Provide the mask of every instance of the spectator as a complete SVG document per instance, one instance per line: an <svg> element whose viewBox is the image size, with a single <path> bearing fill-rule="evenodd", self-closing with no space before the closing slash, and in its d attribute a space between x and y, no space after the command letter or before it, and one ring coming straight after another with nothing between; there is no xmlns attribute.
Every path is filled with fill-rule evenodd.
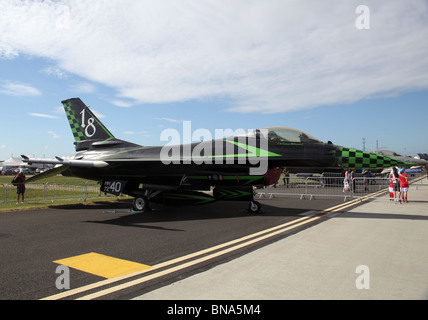
<svg viewBox="0 0 428 320"><path fill-rule="evenodd" d="M20 171L15 177L13 180L13 184L17 187L17 204L19 204L20 196L21 194L21 201L22 205L24 203L25 187L25 183L26 177L22 171L21 169Z"/></svg>

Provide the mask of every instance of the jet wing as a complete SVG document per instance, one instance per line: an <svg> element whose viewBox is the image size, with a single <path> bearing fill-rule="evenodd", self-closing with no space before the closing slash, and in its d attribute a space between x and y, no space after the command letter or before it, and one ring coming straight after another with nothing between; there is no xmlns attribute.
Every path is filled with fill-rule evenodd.
<svg viewBox="0 0 428 320"><path fill-rule="evenodd" d="M66 165L61 165L61 166L51 169L39 174L35 175L30 178L26 180L26 183L29 183L34 182L43 179L55 176L59 174L60 174L70 168Z"/></svg>

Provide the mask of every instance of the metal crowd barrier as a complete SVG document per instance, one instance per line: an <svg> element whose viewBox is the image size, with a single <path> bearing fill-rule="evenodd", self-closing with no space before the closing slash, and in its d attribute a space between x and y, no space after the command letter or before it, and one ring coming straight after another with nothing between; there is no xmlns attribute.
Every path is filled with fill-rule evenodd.
<svg viewBox="0 0 428 320"><path fill-rule="evenodd" d="M317 176L301 177L294 175L289 177L285 181L281 177L276 188L272 186L257 190L256 197L269 199L284 196L294 196L298 197L302 200L307 199L311 200L330 197L341 197L345 201L352 199L365 197L389 199L388 186L389 188L389 179L384 177L365 178L357 176L354 183L350 183L350 190L344 190L344 176ZM50 182L44 183L26 183L25 201L51 201L67 199L83 199L103 197L114 197L100 192L100 186L94 181L80 182L76 182L54 183ZM16 187L11 184L0 184L0 204L7 203L16 202L17 198ZM413 177L409 176L410 192L419 188L428 186L426 174L424 173Z"/></svg>
<svg viewBox="0 0 428 320"><path fill-rule="evenodd" d="M344 176L338 176L328 177L320 176L312 176L304 178L296 179L289 179L286 184L282 182L283 178L280 178L280 183L257 190L256 197L268 199L285 196L292 196L299 197L300 200L307 199L311 200L323 198L330 198L339 197L346 201L357 198L382 198L389 199L389 178L383 177L374 177L366 178L359 176L355 178L353 182L349 182L349 189L344 188ZM414 177L409 177L409 191L428 186L425 173Z"/></svg>
<svg viewBox="0 0 428 320"><path fill-rule="evenodd" d="M29 183L25 184L25 202L30 201L51 201L69 199L85 199L111 196L100 192L100 185L93 181L82 182L82 181L75 182L74 181L61 183L56 182L38 183ZM11 203L17 201L16 187L11 184L0 184L0 204L5 203Z"/></svg>

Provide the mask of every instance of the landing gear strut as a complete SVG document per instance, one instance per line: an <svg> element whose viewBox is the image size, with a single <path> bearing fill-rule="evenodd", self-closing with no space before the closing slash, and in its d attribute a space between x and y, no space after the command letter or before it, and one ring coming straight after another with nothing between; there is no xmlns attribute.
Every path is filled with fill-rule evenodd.
<svg viewBox="0 0 428 320"><path fill-rule="evenodd" d="M261 204L257 201L251 201L249 205L248 212L249 210L249 213L257 214L261 213Z"/></svg>

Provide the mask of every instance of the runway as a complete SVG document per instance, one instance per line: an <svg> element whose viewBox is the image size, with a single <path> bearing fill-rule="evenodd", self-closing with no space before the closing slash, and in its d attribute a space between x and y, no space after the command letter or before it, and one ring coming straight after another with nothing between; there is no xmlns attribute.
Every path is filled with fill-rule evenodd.
<svg viewBox="0 0 428 320"><path fill-rule="evenodd" d="M285 276L274 272L275 265L293 275L292 266L304 270L318 270L322 274L336 272L337 266L330 267L325 257L335 257L335 245L341 244L343 252L347 252L347 229L340 225L336 226L333 222L345 221L352 226L361 221L369 220L368 227L386 219L379 218L373 219L363 215L360 219L342 219L354 210L377 202L345 202L341 199L324 199L313 201L289 198L261 199L264 215L248 215L245 211L246 203L221 202L199 207L155 207L152 212L137 214L128 213L129 203L68 206L21 212L0 213L1 299L178 299L303 299L312 297L303 291L291 289ZM70 289L57 289L57 281L61 274L56 271L61 264L69 268ZM426 247L428 237L422 230L417 239L417 244ZM194 288L200 281L214 289L202 293ZM283 283L289 290L287 295L265 288L274 288ZM323 250L305 251L304 246L310 243L312 250L318 247ZM228 285L242 288L243 293L228 289ZM422 227L426 221L423 215L416 220ZM330 249L334 252L316 256L317 252ZM419 254L418 259L426 263L426 255ZM426 209L426 204L422 199L418 204ZM357 275L351 270L349 277L355 279ZM419 276L426 280L426 272ZM400 242L403 248L410 244ZM314 235L318 239L313 244ZM376 232L371 235L376 239ZM389 217L390 222L396 219Z"/></svg>

